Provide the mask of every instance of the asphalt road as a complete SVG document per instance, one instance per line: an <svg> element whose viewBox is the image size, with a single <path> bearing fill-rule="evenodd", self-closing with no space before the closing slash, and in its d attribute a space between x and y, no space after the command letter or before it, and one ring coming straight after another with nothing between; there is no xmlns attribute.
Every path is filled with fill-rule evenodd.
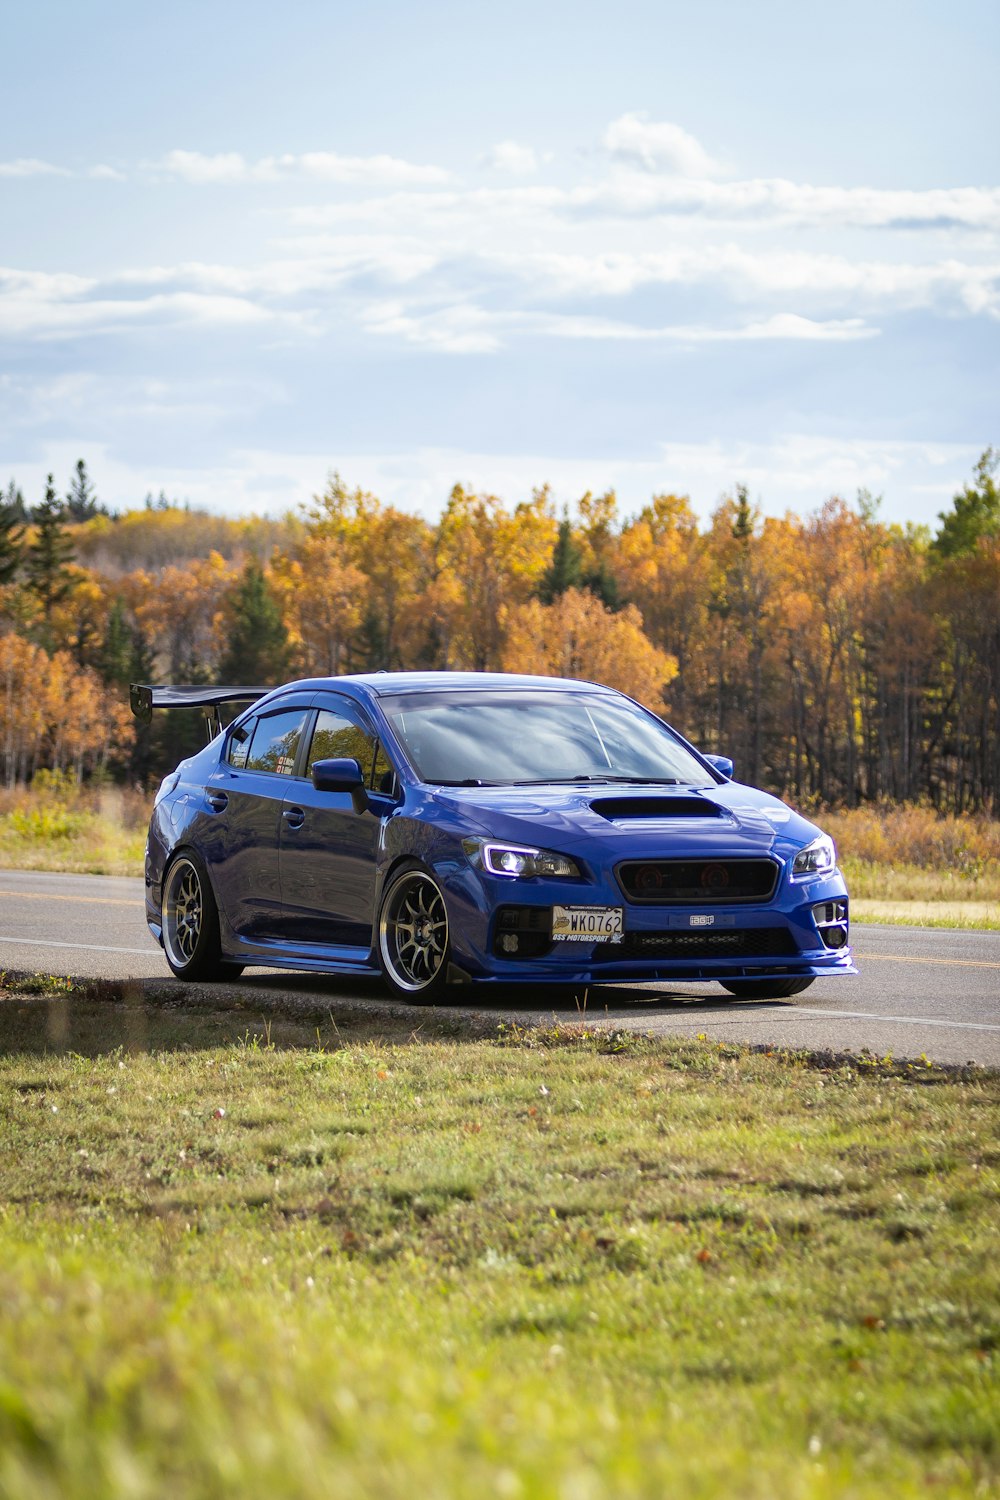
<svg viewBox="0 0 1000 1500"><path fill-rule="evenodd" d="M899 1058L925 1056L943 1063L975 1062L1000 1067L1000 933L854 924L851 931L861 977L820 980L795 1000L753 1004L733 1001L716 985L601 986L584 996L588 1018L662 1034L704 1034L717 1039L836 1051L868 1049ZM140 879L0 870L0 968L118 979L170 978L166 961L146 929ZM236 983L265 1008L279 1003L284 992L335 995L341 1004L355 994L369 1003L384 993L378 985L324 976L285 975L277 971L250 970ZM579 1018L579 1010L537 1000L464 990L456 991L456 1004L502 1016Z"/></svg>

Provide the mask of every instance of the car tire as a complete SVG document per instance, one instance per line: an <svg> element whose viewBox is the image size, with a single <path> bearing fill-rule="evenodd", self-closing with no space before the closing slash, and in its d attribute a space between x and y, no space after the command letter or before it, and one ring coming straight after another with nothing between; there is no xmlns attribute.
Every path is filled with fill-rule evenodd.
<svg viewBox="0 0 1000 1500"><path fill-rule="evenodd" d="M445 989L449 950L449 923L444 895L435 877L423 865L411 860L395 870L385 890L380 907L377 931L378 957L386 983L396 996L415 1004L428 1004L438 1000Z"/></svg>
<svg viewBox="0 0 1000 1500"><path fill-rule="evenodd" d="M737 980L721 983L735 998L753 1000L783 999L801 993L814 983L814 977L805 978L765 980Z"/></svg>
<svg viewBox="0 0 1000 1500"><path fill-rule="evenodd" d="M165 956L174 976L186 980L207 981L236 976L242 971L242 965L224 963L221 954L218 911L206 870L200 858L192 851L183 851L172 860L163 878L161 904L161 926Z"/></svg>

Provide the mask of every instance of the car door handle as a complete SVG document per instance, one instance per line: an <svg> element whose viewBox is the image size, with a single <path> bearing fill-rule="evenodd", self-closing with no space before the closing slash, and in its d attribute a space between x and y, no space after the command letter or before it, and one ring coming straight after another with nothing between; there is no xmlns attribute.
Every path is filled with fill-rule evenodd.
<svg viewBox="0 0 1000 1500"><path fill-rule="evenodd" d="M224 792L211 790L206 793L206 797L210 806L214 811L221 812L225 810L228 804L228 795Z"/></svg>
<svg viewBox="0 0 1000 1500"><path fill-rule="evenodd" d="M295 807L283 810L283 816L290 829L298 829L303 826L305 819L304 811L301 808Z"/></svg>

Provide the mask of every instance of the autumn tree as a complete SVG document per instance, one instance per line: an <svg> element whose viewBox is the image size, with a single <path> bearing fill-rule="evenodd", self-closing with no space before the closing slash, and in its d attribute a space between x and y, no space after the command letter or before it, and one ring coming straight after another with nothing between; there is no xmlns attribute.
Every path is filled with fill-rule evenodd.
<svg viewBox="0 0 1000 1500"><path fill-rule="evenodd" d="M618 564L618 529L617 496L613 489L595 497L588 490L578 503L580 529L579 534L583 557L582 586L594 594L608 609L617 610L625 602Z"/></svg>
<svg viewBox="0 0 1000 1500"><path fill-rule="evenodd" d="M624 525L618 545L616 567L625 592L639 608L647 635L656 646L677 658L678 673L670 688L670 710L681 729L693 736L701 727L701 705L705 697L706 652L705 648L710 566L707 543L699 530L697 518L688 497L666 493L655 496L636 518Z"/></svg>
<svg viewBox="0 0 1000 1500"><path fill-rule="evenodd" d="M568 589L548 606L536 598L514 607L509 616L502 661L505 670L584 679L615 687L656 710L662 710L665 687L677 673L676 659L652 645L643 632L642 617L633 605L616 613L607 609L588 591Z"/></svg>
<svg viewBox="0 0 1000 1500"><path fill-rule="evenodd" d="M751 504L746 487L737 484L734 497L723 502L713 516L710 549L714 565L707 609L713 626L713 660L710 671L715 681L715 748L739 760L741 774L753 783L761 779L765 709L771 698L765 694L765 653L768 637L767 620L773 586L761 513Z"/></svg>
<svg viewBox="0 0 1000 1500"><path fill-rule="evenodd" d="M538 590L557 529L547 491L537 490L530 501L518 503L510 512L496 496L471 493L458 484L452 490L437 530L435 550L436 575L459 584L448 591L454 607L447 624L449 665L483 671L497 668L502 658L506 613Z"/></svg>
<svg viewBox="0 0 1000 1500"><path fill-rule="evenodd" d="M431 532L425 521L384 504L376 497L361 489L349 490L335 473L322 496L318 497L309 512L307 524L316 535L333 538L341 547L340 556L366 576L366 608L357 640L358 668L370 670L408 665L414 645L412 638L412 608L419 600L432 574Z"/></svg>
<svg viewBox="0 0 1000 1500"><path fill-rule="evenodd" d="M28 780L40 766L71 771L78 777L112 763L120 763L130 742L130 717L126 700L108 691L94 672L79 668L66 651L50 655L41 647L15 635L0 636L0 753L6 785Z"/></svg>
<svg viewBox="0 0 1000 1500"><path fill-rule="evenodd" d="M273 562L271 582L288 632L288 644L297 668L304 675L332 675L351 670L359 653L358 635L369 609L369 580L363 571L348 560L345 545L332 535L308 534L288 555L278 555Z"/></svg>
<svg viewBox="0 0 1000 1500"><path fill-rule="evenodd" d="M118 586L153 654L157 673L170 682L213 681L225 634L225 600L240 571L216 551L211 551L207 558L181 565L172 565L155 572L137 570L124 576Z"/></svg>

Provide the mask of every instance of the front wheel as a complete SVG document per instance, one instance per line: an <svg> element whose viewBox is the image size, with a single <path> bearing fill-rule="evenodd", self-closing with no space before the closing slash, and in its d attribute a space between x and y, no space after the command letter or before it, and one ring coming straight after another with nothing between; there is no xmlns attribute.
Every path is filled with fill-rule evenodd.
<svg viewBox="0 0 1000 1500"><path fill-rule="evenodd" d="M784 999L803 992L815 981L813 977L777 980L736 980L729 982L722 982L724 988L737 998L753 1000Z"/></svg>
<svg viewBox="0 0 1000 1500"><path fill-rule="evenodd" d="M163 882L161 906L161 927L166 958L175 976L188 980L213 980L228 974L235 977L242 966L223 964L220 947L218 911L205 869L200 859L191 852L178 855L170 865Z"/></svg>
<svg viewBox="0 0 1000 1500"><path fill-rule="evenodd" d="M392 878L382 901L378 931L379 958L385 979L395 994L413 1003L430 1003L439 998L445 985L449 943L448 916L443 893L435 878L420 866L414 864L401 868Z"/></svg>

